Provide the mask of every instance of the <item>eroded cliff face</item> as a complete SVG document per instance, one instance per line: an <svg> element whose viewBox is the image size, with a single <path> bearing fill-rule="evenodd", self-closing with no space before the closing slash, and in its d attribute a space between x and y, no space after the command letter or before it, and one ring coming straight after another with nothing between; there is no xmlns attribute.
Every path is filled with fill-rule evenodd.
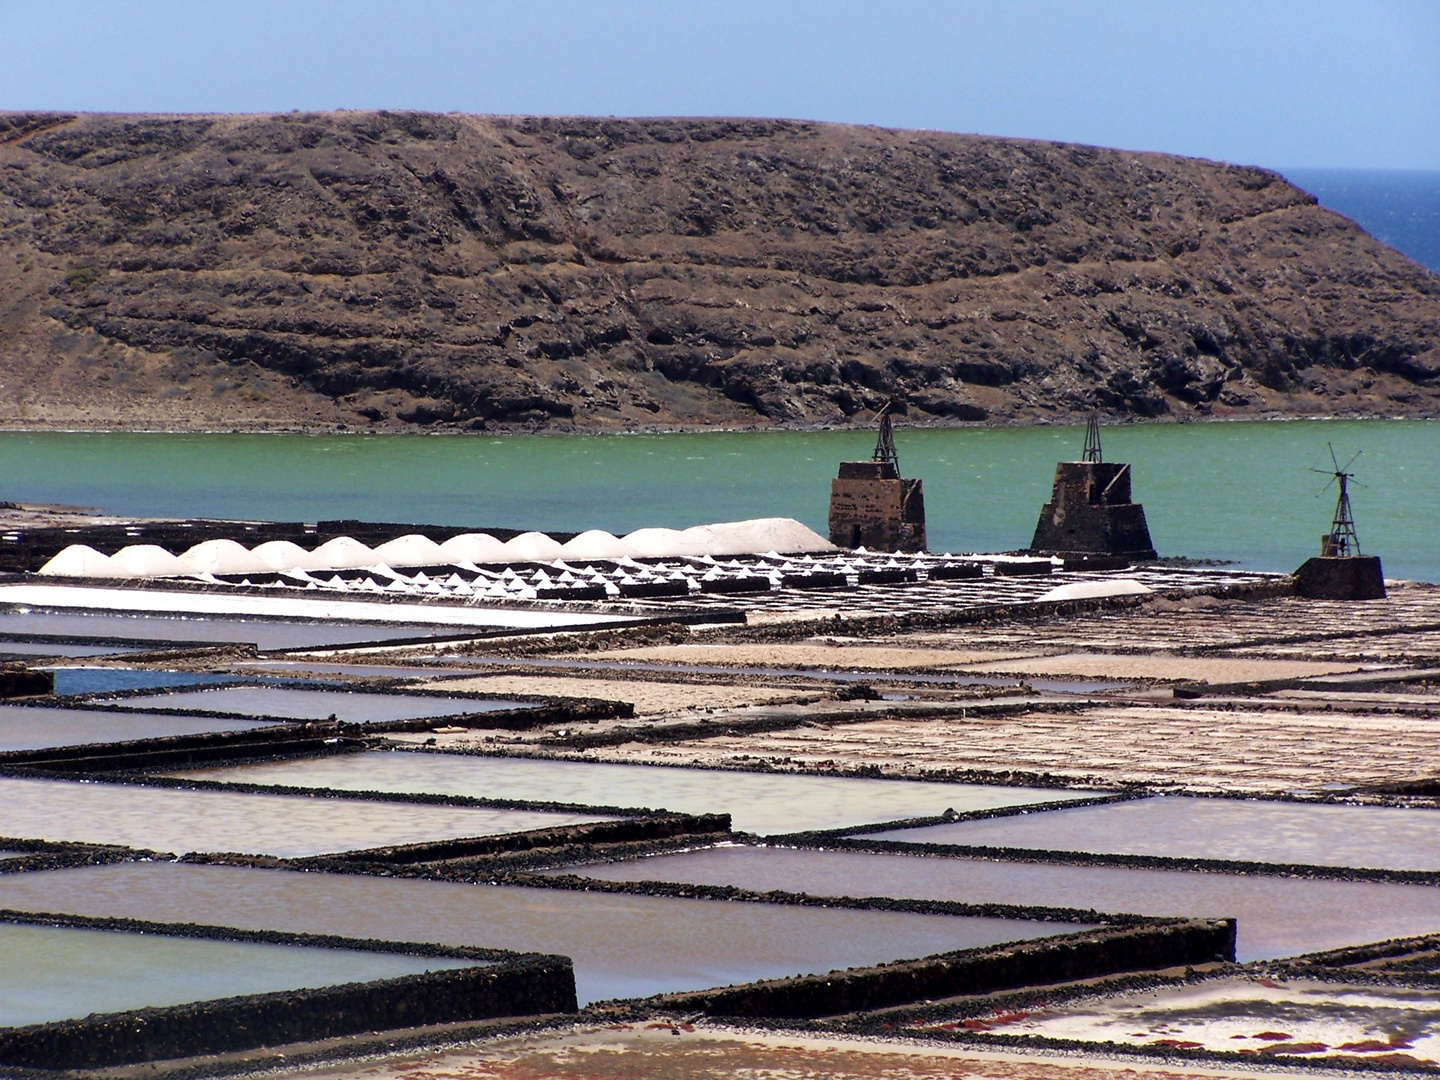
<svg viewBox="0 0 1440 1080"><path fill-rule="evenodd" d="M1190 159L1048 143L795 122L748 120L603 120L351 112L262 116L0 115L0 422L144 427L299 426L609 429L636 426L845 422L894 397L912 421L1033 421L1096 409L1131 418L1262 413L1434 414L1440 401L1440 279L1269 172Z"/></svg>

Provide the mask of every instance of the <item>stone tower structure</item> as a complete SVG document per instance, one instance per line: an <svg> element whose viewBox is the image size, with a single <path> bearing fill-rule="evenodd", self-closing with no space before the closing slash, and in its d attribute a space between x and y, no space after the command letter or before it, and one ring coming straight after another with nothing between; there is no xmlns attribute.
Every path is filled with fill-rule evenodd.
<svg viewBox="0 0 1440 1080"><path fill-rule="evenodd" d="M1093 415L1089 421L1082 460L1057 463L1051 499L1042 509L1030 548L1034 552L1100 554L1150 560L1156 557L1142 504L1132 502L1130 464L1103 462L1098 420Z"/></svg>
<svg viewBox="0 0 1440 1080"><path fill-rule="evenodd" d="M840 463L838 477L832 481L829 520L830 541L838 546L851 548L864 547L868 550L918 552L926 549L926 531L922 480L900 478L888 404L879 415L880 424L876 447L871 460Z"/></svg>

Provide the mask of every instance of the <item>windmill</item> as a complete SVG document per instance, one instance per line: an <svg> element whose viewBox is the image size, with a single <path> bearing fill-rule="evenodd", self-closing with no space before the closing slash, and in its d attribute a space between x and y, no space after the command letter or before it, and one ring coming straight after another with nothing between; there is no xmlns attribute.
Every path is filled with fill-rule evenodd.
<svg viewBox="0 0 1440 1080"><path fill-rule="evenodd" d="M898 478L898 454L894 444L892 423L890 415L890 409L893 402L887 402L878 413L879 427L876 446L872 456L873 461L891 466Z"/></svg>
<svg viewBox="0 0 1440 1080"><path fill-rule="evenodd" d="M1085 462L1103 462L1098 414L1092 413L1089 418L1081 460Z"/></svg>
<svg viewBox="0 0 1440 1080"><path fill-rule="evenodd" d="M1326 443L1332 460L1332 471L1312 467L1311 471L1332 477L1317 494L1317 499L1334 484L1338 484L1338 496L1331 529L1321 540L1321 555L1329 557L1348 557L1361 555L1348 490L1349 483L1356 475L1348 470L1362 452L1358 451L1341 467L1331 444Z"/></svg>

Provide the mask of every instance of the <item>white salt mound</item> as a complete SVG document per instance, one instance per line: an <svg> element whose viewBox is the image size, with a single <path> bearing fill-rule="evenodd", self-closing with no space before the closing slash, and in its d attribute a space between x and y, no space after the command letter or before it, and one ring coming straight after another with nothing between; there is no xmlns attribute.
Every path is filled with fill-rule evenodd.
<svg viewBox="0 0 1440 1080"><path fill-rule="evenodd" d="M142 544L126 546L109 558L109 567L112 575L118 576L150 578L181 575L185 572L179 559L171 553L158 545Z"/></svg>
<svg viewBox="0 0 1440 1080"><path fill-rule="evenodd" d="M311 569L332 570L358 568L372 566L381 560L377 552L366 545L348 536L342 536L331 539L314 550L311 554Z"/></svg>
<svg viewBox="0 0 1440 1080"><path fill-rule="evenodd" d="M260 560L269 571L283 571L298 568L307 569L312 568L311 553L290 541L276 540L263 543L254 548L251 553Z"/></svg>
<svg viewBox="0 0 1440 1080"><path fill-rule="evenodd" d="M689 530L684 531L666 528L651 527L634 531L623 537L624 541L633 551L635 557L658 557L699 556L708 553L711 537L703 531Z"/></svg>
<svg viewBox="0 0 1440 1080"><path fill-rule="evenodd" d="M178 557L182 573L192 575L208 574L217 575L240 574L263 572L268 568L265 563L242 545L231 539L216 539L202 542L191 547Z"/></svg>
<svg viewBox="0 0 1440 1080"><path fill-rule="evenodd" d="M506 557L508 561L524 561L549 562L562 558L562 546L552 538L545 534L533 531L520 534L505 543Z"/></svg>
<svg viewBox="0 0 1440 1080"><path fill-rule="evenodd" d="M494 537L487 533L466 533L450 538L438 546L446 562L491 563L505 561L508 556L505 546Z"/></svg>
<svg viewBox="0 0 1440 1080"><path fill-rule="evenodd" d="M114 577L116 572L112 569L110 557L86 545L74 544L68 546L58 553L39 569L38 573L44 575L75 577Z"/></svg>
<svg viewBox="0 0 1440 1080"><path fill-rule="evenodd" d="M1099 581L1075 582L1054 588L1038 597L1039 601L1053 601L1098 598L1129 595L1142 595L1152 593L1152 589L1133 579L1111 579Z"/></svg>
<svg viewBox="0 0 1440 1080"><path fill-rule="evenodd" d="M834 551L838 549L827 540L795 519L774 517L721 523L698 527L709 531L713 546L707 553L713 555L761 554L773 551L789 553ZM686 530L687 536L696 530Z"/></svg>
<svg viewBox="0 0 1440 1080"><path fill-rule="evenodd" d="M594 529L583 532L565 543L561 548L562 556L567 559L618 559L635 556L637 551L628 543L603 530Z"/></svg>
<svg viewBox="0 0 1440 1080"><path fill-rule="evenodd" d="M388 565L398 567L438 565L448 561L442 547L421 534L407 534L384 543L376 548L374 554Z"/></svg>

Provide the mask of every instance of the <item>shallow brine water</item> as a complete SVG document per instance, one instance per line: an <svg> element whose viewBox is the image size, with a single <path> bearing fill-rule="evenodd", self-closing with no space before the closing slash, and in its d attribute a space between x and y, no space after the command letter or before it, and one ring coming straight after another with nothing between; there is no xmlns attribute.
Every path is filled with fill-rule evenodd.
<svg viewBox="0 0 1440 1080"><path fill-rule="evenodd" d="M686 899L207 866L134 863L0 876L0 908L226 925L237 927L557 953L573 959L580 1002L694 989L856 966L1083 929L1073 924Z"/></svg>
<svg viewBox="0 0 1440 1080"><path fill-rule="evenodd" d="M237 853L291 858L455 838L490 835L561 826L601 819L592 815L225 792L72 781L0 778L0 837L107 844L179 854L192 852Z"/></svg>
<svg viewBox="0 0 1440 1080"><path fill-rule="evenodd" d="M867 834L863 838L905 842L1195 858L1404 870L1440 870L1440 812L1423 809L1290 803L1273 801L1161 796L1092 806Z"/></svg>
<svg viewBox="0 0 1440 1080"><path fill-rule="evenodd" d="M790 515L824 533L829 485L840 459L869 458L875 436L858 431L734 433L639 436L510 437L65 434L0 433L0 464L10 500L88 505L120 513L300 520L351 518L566 531L600 528L620 534L644 526L681 527L719 520ZM1433 477L1440 472L1440 427L1433 422L1384 420L1136 425L1104 429L1105 457L1133 463L1136 498L1143 502L1160 553L1235 559L1247 568L1288 571L1317 550L1334 504L1314 497L1324 480L1308 470L1329 461L1327 442L1344 458L1364 450L1356 468L1366 487L1353 492L1362 545L1381 554L1390 575L1440 580L1440 501L1433 496ZM901 430L896 434L903 473L925 479L929 539L934 550L1006 550L1028 545L1058 461L1078 458L1084 433L1073 427Z"/></svg>
<svg viewBox="0 0 1440 1080"><path fill-rule="evenodd" d="M476 966L476 960L259 943L214 940L135 933L0 923L0 1027L20 1026L151 1007L160 1007L220 998L394 978L428 971Z"/></svg>
<svg viewBox="0 0 1440 1080"><path fill-rule="evenodd" d="M247 730L274 726L263 721L243 719L225 719L147 714L124 714L100 710L68 709L3 705L0 709L0 752L8 752L171 737L221 731Z"/></svg>
<svg viewBox="0 0 1440 1080"><path fill-rule="evenodd" d="M1233 917L1238 919L1237 955L1240 961L1288 956L1399 937L1440 932L1440 887L1212 873L1107 868L955 858L732 846L565 870L604 880L634 881L649 880L801 892L819 896L864 896L1059 907L1156 916Z"/></svg>
<svg viewBox="0 0 1440 1080"><path fill-rule="evenodd" d="M1029 788L758 773L500 757L401 752L367 753L199 770L180 774L209 780L361 791L403 792L542 801L586 805L642 807L692 813L731 813L733 829L765 835L843 828L848 825L938 816L948 808L963 811L1077 799L1075 792Z"/></svg>
<svg viewBox="0 0 1440 1080"><path fill-rule="evenodd" d="M201 690L185 690L120 699L116 704L126 709L144 710L159 709L191 710L296 720L323 720L332 716L347 723L371 723L410 719L454 717L526 707L524 703L503 699L475 699L462 697L415 695L265 686L248 686Z"/></svg>

